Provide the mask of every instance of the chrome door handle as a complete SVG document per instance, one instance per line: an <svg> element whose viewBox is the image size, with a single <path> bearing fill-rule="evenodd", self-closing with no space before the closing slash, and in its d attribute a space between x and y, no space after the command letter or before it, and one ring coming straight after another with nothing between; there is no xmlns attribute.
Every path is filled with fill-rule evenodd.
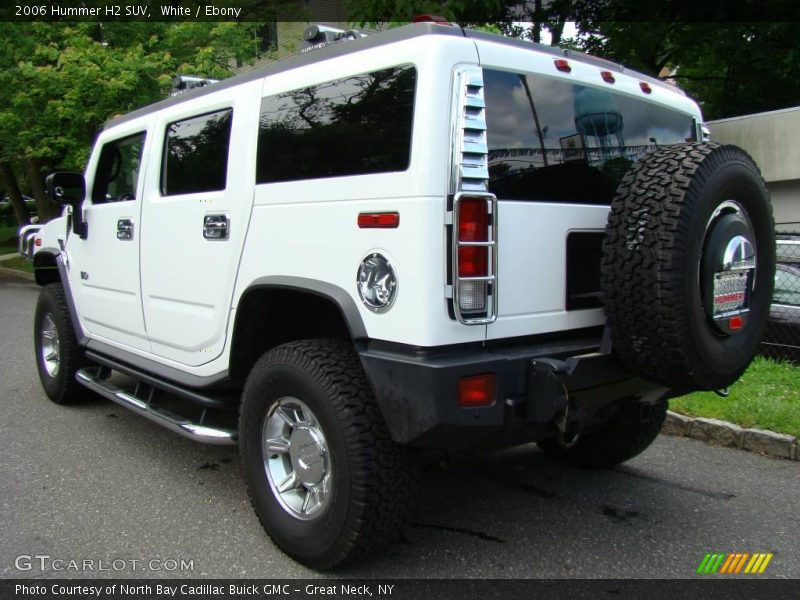
<svg viewBox="0 0 800 600"><path fill-rule="evenodd" d="M117 239L122 240L132 240L133 238L134 227L133 223L131 219L120 219L117 223L117 231L116 235Z"/></svg>
<svg viewBox="0 0 800 600"><path fill-rule="evenodd" d="M224 240L228 238L229 226L229 218L225 215L208 215L204 217L203 232L204 239L217 240Z"/></svg>

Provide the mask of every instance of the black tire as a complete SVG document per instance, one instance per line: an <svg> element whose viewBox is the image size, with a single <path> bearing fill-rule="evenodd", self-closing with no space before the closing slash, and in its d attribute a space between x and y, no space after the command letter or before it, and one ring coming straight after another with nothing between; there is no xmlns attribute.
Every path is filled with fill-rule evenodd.
<svg viewBox="0 0 800 600"><path fill-rule="evenodd" d="M76 372L87 364L82 350L78 345L70 315L64 290L60 283L51 283L41 289L35 312L34 327L34 345L37 368L41 382L46 394L56 404L73 404L82 400L90 393L78 383L75 376ZM58 337L58 368L48 370L43 350L43 329L51 330L53 325Z"/></svg>
<svg viewBox="0 0 800 600"><path fill-rule="evenodd" d="M654 152L635 164L622 180L612 204L604 240L601 275L603 296L614 352L630 370L650 380L681 391L721 389L735 382L748 366L760 342L769 314L775 267L774 224L766 186L756 165L744 151L734 146L705 142L677 145ZM725 217L747 221L756 253L754 285L747 295L750 311L739 331L724 333L707 313L710 302L704 303L709 285L702 262L720 246L712 243L711 223L726 206L733 204L736 215Z"/></svg>
<svg viewBox="0 0 800 600"><path fill-rule="evenodd" d="M339 566L393 539L400 530L412 481L407 451L393 442L375 401L358 358L350 344L339 340L308 340L289 343L273 349L259 359L247 379L240 414L240 452L252 504L263 526L274 542L289 556L310 567L322 570ZM332 474L332 490L326 505L316 517L310 520L301 520L284 508L269 483L262 444L262 428L277 404L287 398L298 398L311 410L326 441Z"/></svg>
<svg viewBox="0 0 800 600"><path fill-rule="evenodd" d="M585 468L610 468L636 456L650 446L661 430L667 414L667 402L660 402L651 406L643 406L636 402L628 402L620 406L616 414L604 425L582 436L572 448L563 448L554 437L537 443L545 454L557 461Z"/></svg>

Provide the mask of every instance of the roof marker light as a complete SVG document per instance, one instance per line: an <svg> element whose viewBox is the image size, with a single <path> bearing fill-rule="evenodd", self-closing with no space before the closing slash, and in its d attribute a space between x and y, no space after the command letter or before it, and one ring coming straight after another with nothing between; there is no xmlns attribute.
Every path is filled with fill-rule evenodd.
<svg viewBox="0 0 800 600"><path fill-rule="evenodd" d="M600 72L602 79L607 83L615 83L615 78L613 74L609 71L604 70Z"/></svg>
<svg viewBox="0 0 800 600"><path fill-rule="evenodd" d="M652 93L652 89L650 85L646 82L640 82L639 85L641 89L644 93L648 94Z"/></svg>
<svg viewBox="0 0 800 600"><path fill-rule="evenodd" d="M571 72L572 69L570 65L568 60L564 59L555 59L554 62L556 69L563 72Z"/></svg>
<svg viewBox="0 0 800 600"><path fill-rule="evenodd" d="M426 15L418 15L412 19L412 23L430 22L443 25L451 25L453 24L443 17L435 15L424 14Z"/></svg>

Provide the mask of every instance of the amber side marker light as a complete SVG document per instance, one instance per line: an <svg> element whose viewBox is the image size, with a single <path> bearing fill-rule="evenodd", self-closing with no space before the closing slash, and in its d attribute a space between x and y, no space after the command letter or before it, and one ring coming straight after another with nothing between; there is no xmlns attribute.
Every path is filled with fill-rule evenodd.
<svg viewBox="0 0 800 600"><path fill-rule="evenodd" d="M468 408L489 406L495 403L495 390L496 376L493 374L483 374L481 375L466 377L459 380L458 385L458 404L463 408Z"/></svg>

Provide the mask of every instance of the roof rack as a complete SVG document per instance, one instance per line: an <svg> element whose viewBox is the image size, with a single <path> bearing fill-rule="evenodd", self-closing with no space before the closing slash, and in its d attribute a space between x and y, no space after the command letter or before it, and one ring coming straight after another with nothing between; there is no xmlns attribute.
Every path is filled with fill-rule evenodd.
<svg viewBox="0 0 800 600"><path fill-rule="evenodd" d="M354 29L345 30L319 24L315 24L306 28L303 34L304 43L300 50L303 53L323 48L331 44L346 41L356 40L367 36L361 31Z"/></svg>
<svg viewBox="0 0 800 600"><path fill-rule="evenodd" d="M218 82L220 80L204 78L193 76L179 75L172 80L172 87L170 91L170 96L175 96L189 91L193 89L207 86Z"/></svg>

